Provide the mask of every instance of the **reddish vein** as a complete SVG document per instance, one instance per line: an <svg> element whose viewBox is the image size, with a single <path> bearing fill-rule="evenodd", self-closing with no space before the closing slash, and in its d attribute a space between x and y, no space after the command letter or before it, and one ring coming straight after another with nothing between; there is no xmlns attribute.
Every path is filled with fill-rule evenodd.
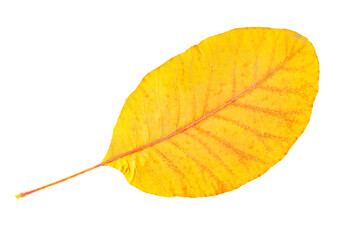
<svg viewBox="0 0 360 240"><path fill-rule="evenodd" d="M124 157L143 150L156 144L169 139L174 136L194 126L203 120L213 115L217 112L224 108L233 103L241 97L253 90L268 79L274 75L274 73L283 68L285 64L295 56L299 52L304 48L304 46L298 49L298 51L293 53L292 55L288 57L277 67L270 71L257 83L237 96L233 98L227 102L223 105L214 110L188 125L182 128L175 131L167 136L147 144L141 147L139 147L130 151L119 155L111 159L96 165L85 170L75 174L68 177L52 183L26 192L21 193L16 195L17 198L21 198L26 196L30 194L46 188L62 182L77 176L94 169L105 165Z"/></svg>

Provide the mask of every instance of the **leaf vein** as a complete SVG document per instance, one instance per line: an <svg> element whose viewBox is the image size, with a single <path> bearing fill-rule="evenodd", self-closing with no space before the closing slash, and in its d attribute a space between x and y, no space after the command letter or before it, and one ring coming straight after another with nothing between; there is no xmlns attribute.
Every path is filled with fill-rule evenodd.
<svg viewBox="0 0 360 240"><path fill-rule="evenodd" d="M298 53L305 47L303 46L304 47L300 48L290 56L286 57L283 62L273 69L266 74L261 80L256 83L256 85L251 87L243 92L237 96L233 98L221 106L217 108L208 114L204 116L184 127L168 135L143 146L132 150L115 157L104 162L103 163L104 165L109 163L118 159L134 153L140 151L144 149L152 146L163 141L167 140L171 137L188 129L196 125L203 120L214 114L224 108L232 104L239 99L256 88L258 86L263 83L270 78L279 70L283 68L288 61L289 61Z"/></svg>
<svg viewBox="0 0 360 240"><path fill-rule="evenodd" d="M233 175L235 175L234 173L229 167L214 151L205 143L199 138L195 136L196 135L190 133L186 131L183 133L196 141L206 149L213 157L219 161L220 165L222 165L225 169L228 172Z"/></svg>
<svg viewBox="0 0 360 240"><path fill-rule="evenodd" d="M177 143L170 139L168 139L169 142L175 146L185 154L191 159L200 167L202 171L204 171L208 172L208 174L214 178L218 185L220 193L221 192L226 191L225 185L223 181L218 178L208 167L197 160L187 151L183 148L177 144Z"/></svg>

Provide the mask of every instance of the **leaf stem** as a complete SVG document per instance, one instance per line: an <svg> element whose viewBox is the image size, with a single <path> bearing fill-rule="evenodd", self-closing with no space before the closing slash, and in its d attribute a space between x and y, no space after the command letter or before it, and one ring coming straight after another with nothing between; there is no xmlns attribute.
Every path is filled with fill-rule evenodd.
<svg viewBox="0 0 360 240"><path fill-rule="evenodd" d="M46 188L57 184L72 178L77 176L94 169L104 165L104 163L101 163L94 166L82 171L70 176L57 181L32 190L15 195L18 199L26 196L33 193Z"/></svg>

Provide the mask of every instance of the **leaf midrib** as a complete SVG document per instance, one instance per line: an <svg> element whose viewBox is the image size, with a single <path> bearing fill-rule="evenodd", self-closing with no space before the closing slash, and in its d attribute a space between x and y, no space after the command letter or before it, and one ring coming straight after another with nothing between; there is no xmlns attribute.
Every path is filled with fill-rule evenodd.
<svg viewBox="0 0 360 240"><path fill-rule="evenodd" d="M298 50L288 57L284 59L284 61L271 71L268 72L263 78L251 87L243 92L237 96L231 99L221 106L219 107L207 114L197 120L182 128L177 130L165 137L160 138L157 140L140 147L119 155L111 159L101 163L101 165L105 165L115 161L124 157L143 150L154 145L167 140L176 135L187 130L188 129L194 126L200 122L215 114L217 112L226 107L230 105L246 94L257 88L260 85L265 82L270 78L278 71L282 69L287 62L288 62L296 55L305 47L305 45L301 46Z"/></svg>

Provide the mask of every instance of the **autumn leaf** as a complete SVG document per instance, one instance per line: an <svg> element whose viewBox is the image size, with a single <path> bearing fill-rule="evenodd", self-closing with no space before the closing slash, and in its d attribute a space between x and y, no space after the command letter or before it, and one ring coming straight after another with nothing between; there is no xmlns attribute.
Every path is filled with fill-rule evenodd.
<svg viewBox="0 0 360 240"><path fill-rule="evenodd" d="M204 197L216 195L233 190L262 175L284 157L308 124L318 88L319 69L317 56L312 45L306 38L295 32L284 29L256 28L243 28L232 30L206 39L147 74L126 101L114 129L110 147L102 163L68 178L71 178L89 170L105 165L113 167L123 173L130 184L145 192L162 196ZM18 195L22 197L67 179Z"/></svg>

